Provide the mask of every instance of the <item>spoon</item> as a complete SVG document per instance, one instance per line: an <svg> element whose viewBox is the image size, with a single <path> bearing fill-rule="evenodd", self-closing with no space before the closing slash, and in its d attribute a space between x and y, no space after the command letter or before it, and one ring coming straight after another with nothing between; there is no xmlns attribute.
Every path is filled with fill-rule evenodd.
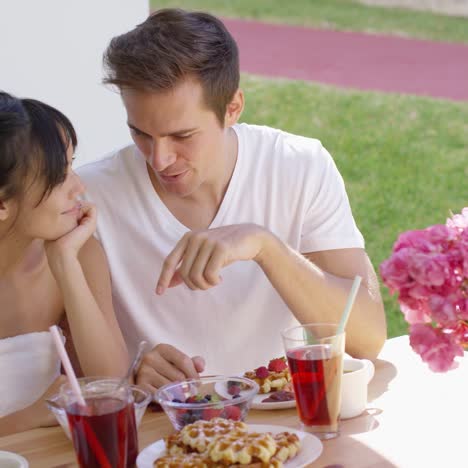
<svg viewBox="0 0 468 468"><path fill-rule="evenodd" d="M116 388L117 389L118 389L127 382L133 374L134 372L138 367L142 358L144 350L147 344L147 342L143 340L139 344L137 352L134 359L133 360L127 371L126 375L120 380Z"/></svg>

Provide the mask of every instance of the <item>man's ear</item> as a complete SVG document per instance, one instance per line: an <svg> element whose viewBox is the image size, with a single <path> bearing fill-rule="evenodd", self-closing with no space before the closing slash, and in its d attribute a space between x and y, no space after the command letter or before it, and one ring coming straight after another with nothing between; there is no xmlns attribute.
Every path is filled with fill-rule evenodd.
<svg viewBox="0 0 468 468"><path fill-rule="evenodd" d="M229 127L235 124L239 119L242 113L244 106L244 97L242 89L238 89L235 93L232 99L228 105L227 105L225 117L225 127Z"/></svg>

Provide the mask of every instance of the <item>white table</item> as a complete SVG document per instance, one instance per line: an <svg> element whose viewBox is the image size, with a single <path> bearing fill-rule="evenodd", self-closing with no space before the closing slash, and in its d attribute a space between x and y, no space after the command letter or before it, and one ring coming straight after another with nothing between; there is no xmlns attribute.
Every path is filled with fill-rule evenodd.
<svg viewBox="0 0 468 468"><path fill-rule="evenodd" d="M319 459L311 465L315 468L380 468L391 467L420 468L435 468L468 467L468 371L468 361L466 353L458 369L444 374L433 374L408 345L408 336L387 340L376 366L375 375L369 386L369 403L367 412L356 418L343 421L339 438L324 442L324 450ZM76 467L75 458L71 443L65 436L60 428L49 428L29 431L0 438L0 450L8 450L19 453L28 459L32 468ZM147 412L139 429L140 449L169 434L173 430L164 414ZM247 422L263 424L276 424L298 428L298 420L295 409L274 411L250 411Z"/></svg>

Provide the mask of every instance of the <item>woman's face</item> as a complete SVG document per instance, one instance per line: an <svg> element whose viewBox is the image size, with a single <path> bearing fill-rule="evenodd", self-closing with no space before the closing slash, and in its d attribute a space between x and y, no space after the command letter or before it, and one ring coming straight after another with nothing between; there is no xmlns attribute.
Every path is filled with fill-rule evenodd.
<svg viewBox="0 0 468 468"><path fill-rule="evenodd" d="M81 181L71 167L73 156L73 148L70 144L67 153L68 163L65 181L57 186L38 204L44 189L42 181L36 181L29 187L22 200L18 204L13 227L13 231L19 236L34 239L55 240L76 228L80 214L80 205L78 197L85 191Z"/></svg>

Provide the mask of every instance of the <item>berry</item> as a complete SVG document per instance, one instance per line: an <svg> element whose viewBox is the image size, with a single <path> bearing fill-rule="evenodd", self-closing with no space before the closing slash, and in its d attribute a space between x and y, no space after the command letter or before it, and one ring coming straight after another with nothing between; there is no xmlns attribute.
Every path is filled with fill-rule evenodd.
<svg viewBox="0 0 468 468"><path fill-rule="evenodd" d="M187 413L186 418L186 424L191 424L199 420L200 419L200 415Z"/></svg>
<svg viewBox="0 0 468 468"><path fill-rule="evenodd" d="M231 395L235 395L240 393L241 389L241 383L238 381L232 381L232 380L227 382L227 389L229 394Z"/></svg>
<svg viewBox="0 0 468 468"><path fill-rule="evenodd" d="M187 410L183 409L179 410L177 410L176 417L177 424L180 426L184 426L187 424L186 421L186 416Z"/></svg>
<svg viewBox="0 0 468 468"><path fill-rule="evenodd" d="M264 379L268 377L269 375L269 370L264 366L257 368L255 372L256 372L256 377L260 379Z"/></svg>
<svg viewBox="0 0 468 468"><path fill-rule="evenodd" d="M268 369L269 370L273 372L281 372L287 368L287 364L285 360L285 358L275 358L277 359L273 359L269 362Z"/></svg>
<svg viewBox="0 0 468 468"><path fill-rule="evenodd" d="M220 416L222 412L222 409L212 408L207 408L203 410L202 415L202 419L208 421L212 419Z"/></svg>
<svg viewBox="0 0 468 468"><path fill-rule="evenodd" d="M234 385L228 386L228 393L231 395L239 395L241 390L240 386L241 385L236 383L236 385Z"/></svg>
<svg viewBox="0 0 468 468"><path fill-rule="evenodd" d="M209 401L211 401L212 397L212 395L208 394L204 396L205 399Z"/></svg>
<svg viewBox="0 0 468 468"><path fill-rule="evenodd" d="M198 401L197 396L190 396L190 397L186 399L185 403L197 403Z"/></svg>
<svg viewBox="0 0 468 468"><path fill-rule="evenodd" d="M224 409L224 418L238 421L239 420L241 419L242 413L240 408L236 406L226 406Z"/></svg>
<svg viewBox="0 0 468 468"><path fill-rule="evenodd" d="M239 394L235 394L237 395L233 395L232 399L240 398L242 396Z"/></svg>
<svg viewBox="0 0 468 468"><path fill-rule="evenodd" d="M174 398L172 401L172 402L177 403L182 403L182 401L178 399Z"/></svg>

